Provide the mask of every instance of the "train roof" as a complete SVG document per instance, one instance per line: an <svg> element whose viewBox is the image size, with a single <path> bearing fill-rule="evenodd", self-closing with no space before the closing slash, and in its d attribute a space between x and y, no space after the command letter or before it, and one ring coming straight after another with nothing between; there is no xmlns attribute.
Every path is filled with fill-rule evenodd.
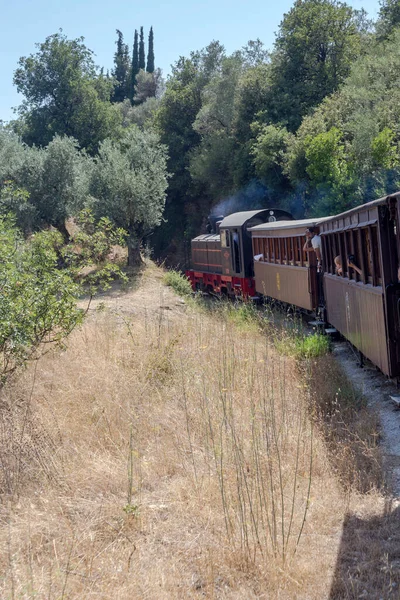
<svg viewBox="0 0 400 600"><path fill-rule="evenodd" d="M400 192L396 192L375 200L359 205L348 210L344 212L317 220L317 224L330 219L337 219L346 217L351 215L362 210L373 208L376 206L387 204L388 200L392 198L396 198L400 202Z"/></svg>
<svg viewBox="0 0 400 600"><path fill-rule="evenodd" d="M262 209L250 211L245 211L234 213L225 217L220 224L220 228L231 227L239 227L243 226L246 222L255 217L264 218L267 220L269 215L280 214L290 217L290 213L276 208L265 208L267 209Z"/></svg>
<svg viewBox="0 0 400 600"><path fill-rule="evenodd" d="M309 227L317 226L317 224L322 222L331 218L332 217L323 217L325 218L320 218L297 220L287 220L272 222L264 223L253 227L248 230L252 232L270 231L278 229L296 229L300 228L303 229Z"/></svg>
<svg viewBox="0 0 400 600"><path fill-rule="evenodd" d="M192 243L194 241L219 241L220 239L220 235L218 234L202 234L196 237L197 238L192 239Z"/></svg>

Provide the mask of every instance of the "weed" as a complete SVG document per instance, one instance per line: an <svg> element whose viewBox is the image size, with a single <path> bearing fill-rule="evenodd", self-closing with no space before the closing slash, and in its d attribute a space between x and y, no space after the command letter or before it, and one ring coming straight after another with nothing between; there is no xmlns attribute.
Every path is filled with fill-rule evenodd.
<svg viewBox="0 0 400 600"><path fill-rule="evenodd" d="M128 504L123 507L123 511L128 515L137 517L139 514L140 507L138 505Z"/></svg>
<svg viewBox="0 0 400 600"><path fill-rule="evenodd" d="M174 270L170 270L165 273L164 278L164 283L168 286L172 287L177 294L181 296L190 296L193 292L189 279L185 276L179 272Z"/></svg>
<svg viewBox="0 0 400 600"><path fill-rule="evenodd" d="M318 333L316 333L309 335L304 335L300 333L292 332L283 332L279 335L275 335L274 342L275 347L280 354L291 356L297 359L305 359L316 358L328 354L332 348L328 337Z"/></svg>

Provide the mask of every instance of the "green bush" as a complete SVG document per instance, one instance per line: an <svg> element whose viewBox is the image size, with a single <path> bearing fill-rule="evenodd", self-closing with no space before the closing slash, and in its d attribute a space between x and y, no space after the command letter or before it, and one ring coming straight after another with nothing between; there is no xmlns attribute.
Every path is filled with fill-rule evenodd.
<svg viewBox="0 0 400 600"><path fill-rule="evenodd" d="M328 337L319 333L315 333L311 335L306 336L296 333L289 334L285 333L285 334L275 339L275 346L279 353L301 359L317 358L325 355L330 352L330 341Z"/></svg>
<svg viewBox="0 0 400 600"><path fill-rule="evenodd" d="M10 219L0 217L0 384L20 366L30 359L38 357L50 343L62 343L65 338L83 318L83 311L76 306L82 289L74 281L75 270L70 269L59 269L58 261L63 239L58 231L49 231L38 233L25 241Z"/></svg>
<svg viewBox="0 0 400 600"><path fill-rule="evenodd" d="M190 296L193 290L190 282L188 278L184 275L177 271L173 270L169 270L164 276L164 283L168 286L172 287L177 294L181 296Z"/></svg>

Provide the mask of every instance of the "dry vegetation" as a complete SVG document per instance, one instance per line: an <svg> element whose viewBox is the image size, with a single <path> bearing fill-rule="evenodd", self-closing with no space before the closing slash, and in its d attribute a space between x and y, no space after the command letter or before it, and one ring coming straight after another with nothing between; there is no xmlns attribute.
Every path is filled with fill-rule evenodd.
<svg viewBox="0 0 400 600"><path fill-rule="evenodd" d="M381 482L375 420L346 394L343 406L337 395L338 382L329 383L327 372L333 369L332 358L308 361L299 370L297 360L277 354L266 335L256 334L253 327L239 329L227 320L184 304L162 285L160 272L152 268L145 272L135 290L101 299L85 325L71 336L66 352L46 356L2 392L0 411L0 597L6 599L167 599L208 598L247 599L398 598L399 525L396 510L377 489ZM319 368L324 372L315 386Z"/></svg>

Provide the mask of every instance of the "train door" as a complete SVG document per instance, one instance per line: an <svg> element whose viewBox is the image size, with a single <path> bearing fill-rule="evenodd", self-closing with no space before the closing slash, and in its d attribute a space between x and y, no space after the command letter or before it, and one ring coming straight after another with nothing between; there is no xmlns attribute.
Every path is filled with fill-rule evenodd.
<svg viewBox="0 0 400 600"><path fill-rule="evenodd" d="M235 229L231 232L232 246L232 261L233 271L235 275L240 276L242 271L242 248L240 230Z"/></svg>
<svg viewBox="0 0 400 600"><path fill-rule="evenodd" d="M227 276L232 274L231 250L232 242L231 237L231 233L229 229L220 229L221 247L221 254L222 274Z"/></svg>

